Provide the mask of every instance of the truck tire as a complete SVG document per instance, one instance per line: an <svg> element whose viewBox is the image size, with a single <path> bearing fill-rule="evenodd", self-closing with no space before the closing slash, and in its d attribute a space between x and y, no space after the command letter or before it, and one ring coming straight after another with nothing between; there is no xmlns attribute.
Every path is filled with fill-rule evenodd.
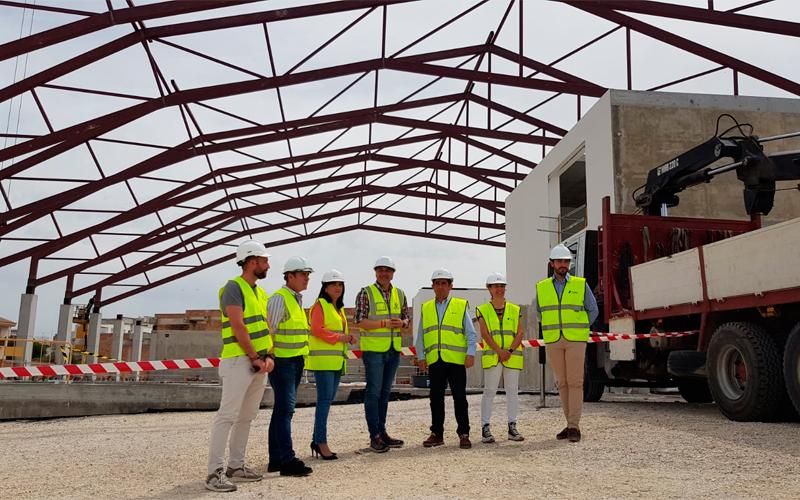
<svg viewBox="0 0 800 500"><path fill-rule="evenodd" d="M714 333L709 344L707 356L708 383L712 395L723 414L731 420L740 421L764 421L773 418L780 408L784 389L783 375L781 367L781 355L774 341L760 325L746 322L731 322L719 326Z"/></svg>
<svg viewBox="0 0 800 500"><path fill-rule="evenodd" d="M605 383L597 381L593 381L586 379L583 386L583 402L596 402L600 401L602 397L605 390Z"/></svg>
<svg viewBox="0 0 800 500"><path fill-rule="evenodd" d="M605 379L605 372L601 370L597 367L597 358L596 345L587 344L586 356L585 360L584 369L583 402L596 402L600 401L605 390L605 383L601 380Z"/></svg>
<svg viewBox="0 0 800 500"><path fill-rule="evenodd" d="M783 371L787 392L798 414L800 414L800 323L797 323L791 331L788 338L784 349L783 364Z"/></svg>
<svg viewBox="0 0 800 500"><path fill-rule="evenodd" d="M695 375L698 370L705 367L707 357L705 352L700 352L692 350L681 350L669 352L667 362L667 372L671 375L678 378L685 377L691 377Z"/></svg>
<svg viewBox="0 0 800 500"><path fill-rule="evenodd" d="M713 402L713 397L710 391L707 380L703 379L678 379L678 389L680 394L687 403L709 403Z"/></svg>

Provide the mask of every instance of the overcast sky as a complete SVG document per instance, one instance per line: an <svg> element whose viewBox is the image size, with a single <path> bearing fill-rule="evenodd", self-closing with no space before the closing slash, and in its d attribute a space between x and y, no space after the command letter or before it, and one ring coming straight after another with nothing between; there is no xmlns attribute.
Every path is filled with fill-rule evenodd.
<svg viewBox="0 0 800 500"><path fill-rule="evenodd" d="M351 306L357 289L373 281L372 263L379 255L391 255L398 265L395 283L413 296L421 286L428 286L431 270L442 265L454 272L456 286L480 287L488 273L505 270L505 254L501 248L359 231L271 248L273 270L261 284L269 293L281 285L280 269L289 255L307 256L317 272L312 278L309 295L316 296L322 272L335 267L347 275L346 305ZM800 41L796 38L631 15L674 33L756 65L794 81L800 81ZM524 54L548 64L615 26L608 22L554 1L525 0ZM232 261L103 308L103 316L134 316L216 307L216 290L238 271ZM52 83L152 97L158 95L144 50L139 44L58 79ZM286 72L331 36L366 11L355 11L319 18L270 23L269 32L278 74ZM712 63L633 32L632 41L633 88L642 90L718 66ZM269 77L270 73L263 30L256 26L168 38L173 42ZM387 54L394 53L475 2L428 0L389 7ZM558 63L556 67L607 88L626 87L625 38L622 29L590 48ZM0 63L0 88L81 53L132 32L131 25L121 25ZM157 42L149 45L166 78L186 89L254 78ZM405 55L483 43L488 33L497 28L508 0L492 0L451 25L408 50ZM380 56L381 15L378 9L295 71L316 69ZM135 104L133 100L40 88L39 95L55 130ZM188 139L179 110L173 108L153 113L102 137L172 146ZM78 19L74 16L0 6L0 44ZM306 117L355 78L348 77L286 88L281 92L288 119ZM281 121L274 90L215 100L208 103L261 124ZM46 134L46 124L29 94L0 104L0 129L11 133ZM25 175L98 179L98 172L86 147L74 149L27 171ZM0 269L0 315L16 321L28 271L27 260ZM92 141L94 151L108 176L154 155L159 150ZM37 336L52 336L65 284L63 279L38 288ZM381 71L378 104L395 102L432 79L418 75ZM76 183L4 181L14 207L74 187ZM576 120L575 96L561 96L537 110L534 116L569 130ZM732 73L726 69L664 90L726 94L732 93ZM313 3L277 0L171 19L145 22L147 26ZM135 206L125 185L96 192L72 207L111 207L122 210ZM373 82L371 74L324 111L329 113L372 106ZM549 93L493 87L492 98L521 112L547 97ZM800 23L800 4L793 0L778 0L743 12ZM161 178L189 180L209 171L205 158L194 158L155 172ZM245 126L243 122L196 106L190 108L206 133ZM741 75L739 87L742 95L789 97L786 92ZM518 10L514 8L496 43L513 51L518 50ZM131 183L141 202L175 186L171 183L139 180ZM57 219L67 233L108 217L61 213ZM334 137L334 133L291 141L294 155L314 151ZM286 142L249 148L244 152L268 159L288 156ZM53 224L45 218L14 236L56 238ZM442 80L419 97L464 91L464 81ZM240 154L229 152L209 156L214 168L252 162ZM542 159L541 146L519 144L508 150L533 162ZM349 131L334 147L365 143L367 126ZM105 1L69 1L69 8L101 11L106 9ZM403 128L374 126L374 141L397 137ZM125 238L99 237L96 242L101 252L123 245ZM117 230L152 230L159 222L153 216ZM31 244L2 241L0 256L12 254ZM84 257L92 250L86 241L59 255ZM515 73L516 66L494 58L493 71ZM383 225L420 229L420 224L385 218ZM724 11L750 2L715 0L714 7ZM393 209L420 211L419 201L405 201ZM402 115L425 119L440 108L431 108ZM169 221L186 212L173 207L161 213ZM457 107L436 119L452 124ZM473 108L472 123L485 122L485 114ZM53 271L65 263L42 263L42 272ZM707 0L672 2L705 8ZM252 198L258 204L280 199L280 195ZM527 133L532 129L515 124L503 130ZM283 214L264 214L271 223L287 219ZM410 155L415 148L394 148L393 154ZM291 235L273 232L263 237L268 241ZM595 99L582 98L582 110L585 114ZM504 163L493 157L481 166L496 167ZM453 163L464 162L460 149L450 158ZM400 175L382 180L389 185L403 181ZM466 186L466 179L453 178L454 187ZM485 85L476 85L475 93L486 96ZM65 5L54 0L39 0L37 4ZM470 196L482 196L476 187L464 192ZM532 230L536 229L539 214L531 214ZM125 1L113 0L114 8L126 8ZM476 235L464 229L449 234ZM324 227L330 230L346 222L340 221ZM4 147L13 144L14 139L1 139ZM485 140L500 148L504 142ZM213 256L233 251L225 247ZM207 198L187 205L200 206Z"/></svg>

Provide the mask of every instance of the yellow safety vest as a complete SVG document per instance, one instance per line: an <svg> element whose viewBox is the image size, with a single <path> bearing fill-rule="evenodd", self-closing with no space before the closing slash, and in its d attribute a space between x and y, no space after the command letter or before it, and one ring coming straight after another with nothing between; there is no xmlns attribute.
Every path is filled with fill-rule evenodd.
<svg viewBox="0 0 800 500"><path fill-rule="evenodd" d="M538 305L541 312L541 321L542 331L545 343L557 342L562 334L568 341L579 342L587 342L589 337L590 327L587 311L584 306L584 301L586 286L585 278L571 276L566 283L560 301L551 277L537 283L537 289Z"/></svg>
<svg viewBox="0 0 800 500"><path fill-rule="evenodd" d="M305 369L313 371L321 371L325 370L336 371L342 371L346 370L347 345L343 342L331 344L313 335L309 336L309 352L305 362ZM349 331L344 310L336 311L335 307L323 298L318 298L323 313L325 329L338 334L347 334Z"/></svg>
<svg viewBox="0 0 800 500"><path fill-rule="evenodd" d="M494 342L504 350L509 350L518 332L520 313L520 306L506 301L502 324L491 302L487 302L478 307L480 313ZM482 368L489 368L497 366L499 359L497 354L486 342L482 354ZM512 352L510 358L502 363L506 368L523 369L523 354L521 344Z"/></svg>
<svg viewBox="0 0 800 500"><path fill-rule="evenodd" d="M277 325L274 334L274 353L275 357L286 358L290 357L303 356L308 355L308 341L310 332L310 328L305 311L301 308L292 292L286 288L282 287L272 295L278 294L283 297L286 310L288 313L288 318Z"/></svg>
<svg viewBox="0 0 800 500"><path fill-rule="evenodd" d="M255 290L241 277L237 277L229 281L234 281L240 286L244 300L243 313L243 320L254 350L259 353L266 352L272 349L273 344L267 322L267 293L258 286ZM221 334L223 345L220 358L231 358L247 354L236 339L229 319L226 315L221 303L222 297L225 287L221 287L218 295L220 303L221 317Z"/></svg>
<svg viewBox="0 0 800 500"><path fill-rule="evenodd" d="M467 354L467 339L464 329L465 312L468 306L467 300L458 298L451 298L445 311L443 318L439 318L435 299L425 302L422 307L422 332L427 363L430 365L441 359L446 362L464 365Z"/></svg>
<svg viewBox="0 0 800 500"><path fill-rule="evenodd" d="M404 292L396 287L392 287L389 306L387 306L383 293L375 283L363 289L367 292L369 311L367 319L376 321L387 320L394 318L400 319L402 305L404 301ZM397 351L401 351L402 345L401 329L390 327L371 329L361 329L360 340L360 351L385 352L392 348Z"/></svg>

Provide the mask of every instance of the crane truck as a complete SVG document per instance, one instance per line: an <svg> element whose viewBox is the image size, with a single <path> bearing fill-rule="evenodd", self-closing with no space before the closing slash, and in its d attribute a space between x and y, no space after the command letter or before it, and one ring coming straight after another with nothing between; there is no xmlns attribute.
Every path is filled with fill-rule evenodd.
<svg viewBox="0 0 800 500"><path fill-rule="evenodd" d="M587 345L584 400L599 401L606 387L676 387L686 402L715 402L726 417L739 421L769 421L800 412L800 217L762 228L761 217L772 211L777 181L800 180L800 151L765 154L763 143L800 136L800 132L760 138L738 126L739 136L720 134L652 169L634 198L641 214L612 214L610 199L604 197L602 224L595 230L584 230L562 242L573 250L577 274L585 276L594 289L602 312L592 329L612 333L693 332L683 337L660 337ZM749 221L668 216L669 208L679 205L681 191L732 171L744 185L743 198Z"/></svg>

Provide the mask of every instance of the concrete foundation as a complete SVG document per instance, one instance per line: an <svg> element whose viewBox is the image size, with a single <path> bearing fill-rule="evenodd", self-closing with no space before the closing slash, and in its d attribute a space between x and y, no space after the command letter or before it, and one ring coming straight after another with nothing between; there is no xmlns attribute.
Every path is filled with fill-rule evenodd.
<svg viewBox="0 0 800 500"><path fill-rule="evenodd" d="M37 295L33 294L22 294L20 304L19 320L17 327L17 338L22 339L33 339L35 335L35 322L38 299ZM15 357L15 362L18 364L30 365L32 358L33 342L23 342L23 352L22 356Z"/></svg>
<svg viewBox="0 0 800 500"><path fill-rule="evenodd" d="M15 382L0 384L0 420L29 419L139 413L162 411L197 411L218 409L221 395L221 386L217 384L169 384L123 383L118 384L90 383L54 384L42 383ZM338 403L352 402L357 403L363 400L364 383L340 384L335 400ZM428 396L428 390L404 386L395 386L392 393L392 399L408 399ZM302 384L298 390L297 406L313 406L316 401L316 390L314 384ZM267 385L260 407L271 407L273 403L272 389ZM467 390L471 395L481 391Z"/></svg>
<svg viewBox="0 0 800 500"><path fill-rule="evenodd" d="M75 306L70 304L62 304L59 308L59 317L57 327L57 332L54 340L58 342L71 342L72 336L72 318L74 314ZM63 364L67 361L61 351L62 344L57 344L55 347L55 362L58 364Z"/></svg>
<svg viewBox="0 0 800 500"><path fill-rule="evenodd" d="M87 344L87 351L93 353L93 355L88 356L88 363L96 363L98 360L97 354L100 346L100 338L102 317L100 312L95 313L91 313L90 316L86 340Z"/></svg>

